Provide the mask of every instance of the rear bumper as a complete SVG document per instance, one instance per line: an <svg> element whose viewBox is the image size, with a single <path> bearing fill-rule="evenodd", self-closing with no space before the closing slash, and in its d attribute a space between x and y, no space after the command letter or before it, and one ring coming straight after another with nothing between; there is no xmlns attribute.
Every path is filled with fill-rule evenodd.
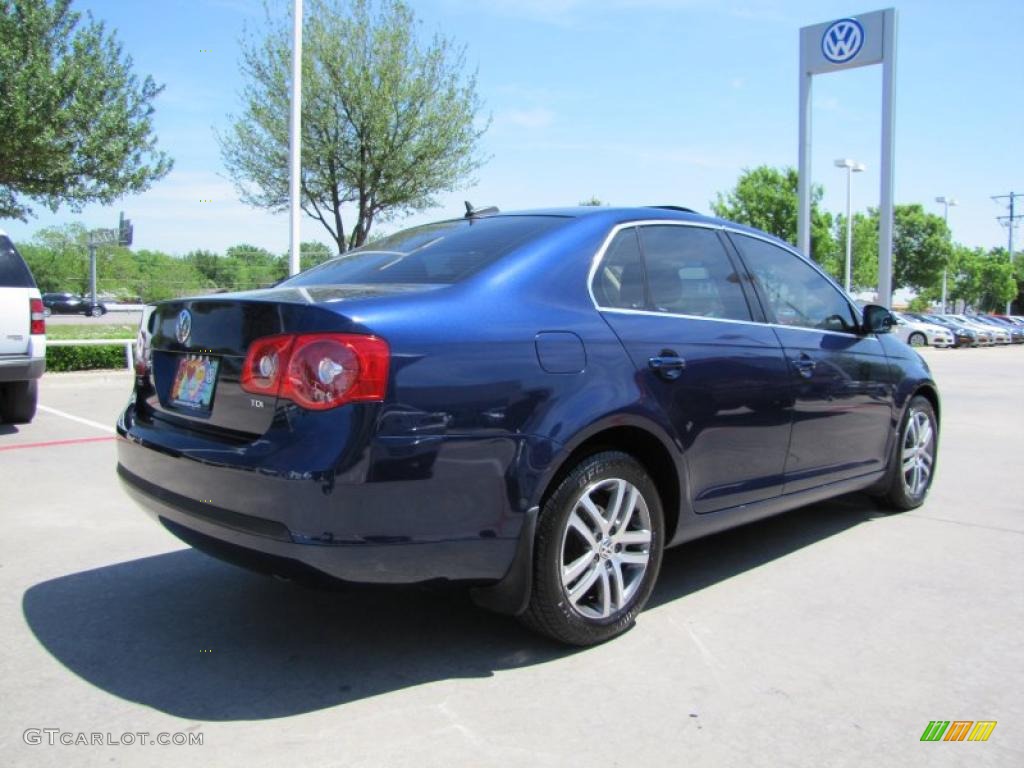
<svg viewBox="0 0 1024 768"><path fill-rule="evenodd" d="M24 357L16 357L0 358L0 382L25 381L40 378L45 371L45 357L34 358L26 356Z"/></svg>
<svg viewBox="0 0 1024 768"><path fill-rule="evenodd" d="M118 423L118 474L129 495L183 541L223 559L273 572L306 567L347 582L397 584L445 580L484 585L501 582L513 567L527 510L513 511L508 499L507 465L520 453L514 440L437 440L429 448L429 467L423 469L424 447L411 442L366 445L363 465L335 471L272 468L271 460L253 463L251 454L273 452L273 446L254 444L214 450L197 442L188 450L161 437L160 430L134 423L131 405ZM395 481L395 461L412 461L421 474Z"/></svg>

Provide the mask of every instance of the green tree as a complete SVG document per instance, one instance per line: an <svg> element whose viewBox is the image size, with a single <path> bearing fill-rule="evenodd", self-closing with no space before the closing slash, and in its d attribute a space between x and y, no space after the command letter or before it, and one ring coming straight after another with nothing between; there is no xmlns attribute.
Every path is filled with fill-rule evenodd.
<svg viewBox="0 0 1024 768"><path fill-rule="evenodd" d="M389 219L436 205L435 194L463 184L482 161L477 154L477 142L485 129L475 122L480 108L475 75L463 76L465 50L439 34L425 45L416 38L414 11L400 0L312 0L305 19L302 71L303 75L301 209L328 229L340 252L364 244L375 221ZM225 165L245 202L276 212L289 207L288 166L290 55L290 23L284 18L272 17L268 6L269 33L264 39L244 39L241 68L245 81L243 114L232 119L228 133L218 137ZM355 204L355 220L347 233L342 218L342 205Z"/></svg>
<svg viewBox="0 0 1024 768"><path fill-rule="evenodd" d="M736 187L725 195L720 192L710 204L716 216L766 231L790 243L796 244L798 204L798 173L793 167L779 169L761 165L753 169L745 169L737 182ZM836 278L842 274L841 252L833 232L833 216L820 210L818 205L824 193L821 185L812 185L811 238L811 256Z"/></svg>
<svg viewBox="0 0 1024 768"><path fill-rule="evenodd" d="M893 289L908 288L931 294L940 283L943 269L952 259L953 249L949 229L941 216L926 212L921 204L895 205L893 237ZM880 218L878 209L870 208L867 215L857 214L854 218L854 260L855 284L862 288L877 286L879 227Z"/></svg>
<svg viewBox="0 0 1024 768"><path fill-rule="evenodd" d="M48 227L36 232L32 242L20 248L35 276L42 291L68 291L82 295L89 287L88 231L84 225L76 222L57 227ZM138 266L132 253L125 247L104 245L96 248L98 290L105 295L137 295Z"/></svg>
<svg viewBox="0 0 1024 768"><path fill-rule="evenodd" d="M110 202L127 193L143 191L169 171L173 161L157 149L152 125L153 101L162 89L149 76L140 81L132 71L132 59L124 53L115 35L89 15L82 24L81 14L70 10L70 0L0 0L0 218L26 219L33 212L25 200L35 200L55 211L62 203L77 211L88 202Z"/></svg>
<svg viewBox="0 0 1024 768"><path fill-rule="evenodd" d="M212 287L216 285L219 272L219 262L221 257L216 253L208 250L200 249L189 252L183 259L189 264L209 282Z"/></svg>
<svg viewBox="0 0 1024 768"><path fill-rule="evenodd" d="M868 214L860 213L853 214L851 281L853 290L858 291L872 289L877 286L878 268L878 214L870 208ZM845 217L839 215L836 229L837 233L841 233L843 240L843 257L845 265Z"/></svg>
<svg viewBox="0 0 1024 768"><path fill-rule="evenodd" d="M986 312L1003 312L1007 302L1017 297L1018 288L1013 265L1010 264L1008 251L1003 248L995 248L978 260L979 275L978 280L980 288L975 304L976 308Z"/></svg>
<svg viewBox="0 0 1024 768"><path fill-rule="evenodd" d="M587 199L579 201L579 205L583 207L600 207L606 205L603 201L595 195L591 195L591 197Z"/></svg>
<svg viewBox="0 0 1024 768"><path fill-rule="evenodd" d="M972 306L976 304L981 291L980 281L980 262L986 255L984 250L980 248L972 249L961 244L954 244L948 266L947 293L948 301L951 306L961 301L968 306Z"/></svg>
<svg viewBox="0 0 1024 768"><path fill-rule="evenodd" d="M186 258L180 258L160 251L140 250L133 254L137 267L137 278L133 295L147 302L158 301L203 292L212 287L212 283Z"/></svg>
<svg viewBox="0 0 1024 768"><path fill-rule="evenodd" d="M302 271L318 265L328 260L336 255L328 246L320 242L314 241L300 242L300 266ZM287 262L288 256L287 254L282 258Z"/></svg>
<svg viewBox="0 0 1024 768"><path fill-rule="evenodd" d="M41 291L50 292L67 291L80 294L87 288L89 276L89 263L85 247L87 232L83 224L74 223L58 227L48 227L36 232L30 243L20 245L19 249L33 273Z"/></svg>

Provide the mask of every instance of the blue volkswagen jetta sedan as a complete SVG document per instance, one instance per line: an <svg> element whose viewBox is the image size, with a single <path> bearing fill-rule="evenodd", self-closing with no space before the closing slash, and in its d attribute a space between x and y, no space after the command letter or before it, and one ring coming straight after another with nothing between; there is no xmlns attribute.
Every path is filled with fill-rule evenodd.
<svg viewBox="0 0 1024 768"><path fill-rule="evenodd" d="M781 241L758 231L672 207L626 209L593 208L479 215L409 229L292 277L272 289L163 302L150 317L130 402L118 422L118 472L126 490L182 541L228 561L286 576L314 573L352 582L395 583L454 581L470 586L479 604L520 617L530 626L565 643L586 645L610 638L630 628L652 592L665 547L851 491L868 491L896 511L922 504L934 474L939 420L938 390L921 356L888 334L892 316L877 305L860 310L819 268Z"/></svg>

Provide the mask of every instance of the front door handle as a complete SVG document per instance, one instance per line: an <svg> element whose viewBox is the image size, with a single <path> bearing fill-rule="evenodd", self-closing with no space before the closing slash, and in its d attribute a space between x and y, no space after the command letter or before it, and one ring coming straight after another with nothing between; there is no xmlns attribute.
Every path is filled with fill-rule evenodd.
<svg viewBox="0 0 1024 768"><path fill-rule="evenodd" d="M802 377L808 379L813 376L816 363L817 362L805 353L802 353L799 358L791 361L798 374Z"/></svg>
<svg viewBox="0 0 1024 768"><path fill-rule="evenodd" d="M659 356L649 358L649 366L657 375L666 380L670 381L678 379L685 368L686 364L684 359L666 350Z"/></svg>

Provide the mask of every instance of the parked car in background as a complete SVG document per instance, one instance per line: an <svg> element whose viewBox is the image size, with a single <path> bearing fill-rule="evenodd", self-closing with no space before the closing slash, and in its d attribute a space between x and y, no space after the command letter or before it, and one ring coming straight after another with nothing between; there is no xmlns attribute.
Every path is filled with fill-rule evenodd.
<svg viewBox="0 0 1024 768"><path fill-rule="evenodd" d="M994 343L992 329L986 327L983 328L954 319L951 315L930 315L928 316L932 321L963 332L970 335L974 340L970 346L992 346Z"/></svg>
<svg viewBox="0 0 1024 768"><path fill-rule="evenodd" d="M35 415L38 396L38 380L45 371L45 322L44 309L40 294L30 270L8 236L0 229L0 422L15 423L29 423Z"/></svg>
<svg viewBox="0 0 1024 768"><path fill-rule="evenodd" d="M69 292L60 292L56 293L45 293L42 297L47 314L81 314L93 317L99 317L107 312L107 307L103 302L92 303L91 298L79 296Z"/></svg>
<svg viewBox="0 0 1024 768"><path fill-rule="evenodd" d="M1019 344L1024 344L1024 324L1019 324L1011 319L1004 316L988 315L978 315L977 318L987 323L1006 330L1010 333L1012 343Z"/></svg>
<svg viewBox="0 0 1024 768"><path fill-rule="evenodd" d="M967 315L950 315L951 318L974 328L988 331L994 344L1007 345L1011 344L1011 337L1009 331L1004 328L995 326L981 320L975 316Z"/></svg>
<svg viewBox="0 0 1024 768"><path fill-rule="evenodd" d="M955 339L950 330L940 325L923 321L912 315L894 311L893 316L897 320L892 330L895 336L911 346L918 347L927 345L942 348L955 346Z"/></svg>
<svg viewBox="0 0 1024 768"><path fill-rule="evenodd" d="M986 331L984 343L978 339L978 333L975 329L969 328L962 323L955 323L949 319L939 314L923 314L916 312L902 312L908 316L917 319L921 322L939 326L948 330L953 336L953 347L974 347L979 346L983 343L987 344L991 341Z"/></svg>
<svg viewBox="0 0 1024 768"><path fill-rule="evenodd" d="M652 593L664 548L839 494L864 490L895 511L923 504L934 474L940 409L937 389L923 357L891 335L892 314L878 305L861 309L811 260L765 232L684 211L651 207L564 209L508 214L477 214L399 232L287 279L273 289L162 301L149 317L132 397L117 423L118 474L126 490L175 536L215 556L284 576L316 571L342 580L395 583L450 581L467 584L480 604L521 617L528 626L566 643L589 646L628 630Z"/></svg>

